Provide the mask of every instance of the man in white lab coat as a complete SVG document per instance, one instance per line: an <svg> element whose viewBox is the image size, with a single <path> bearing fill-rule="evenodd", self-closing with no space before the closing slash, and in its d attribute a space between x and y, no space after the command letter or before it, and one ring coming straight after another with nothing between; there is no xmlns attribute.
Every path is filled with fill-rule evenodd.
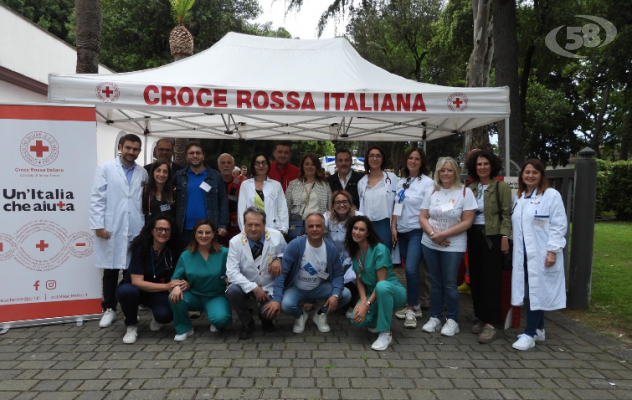
<svg viewBox="0 0 632 400"><path fill-rule="evenodd" d="M109 327L115 318L117 301L115 296L119 275L119 271L127 269L129 263L128 246L132 239L139 234L144 224L144 220L141 207L141 197L143 188L148 178L146 170L134 162L140 154L141 146L141 141L139 137L133 134L127 134L120 139L118 147L121 156L104 163L97 167L90 198L90 228L95 231L95 249L96 267L103 269L103 295L102 306L104 313L100 322L99 327Z"/></svg>
<svg viewBox="0 0 632 400"><path fill-rule="evenodd" d="M242 326L239 338L243 340L250 339L253 335L255 323L248 309L248 302L250 298L256 299L259 304L259 314L263 329L266 333L275 331L273 323L262 311L263 306L271 300L273 292L274 280L281 272L281 258L286 247L286 243L280 231L270 228L266 228L266 213L258 207L248 207L244 213L244 229L241 233L230 240L229 250L226 268L226 274L231 285L226 292L226 296L240 319Z"/></svg>

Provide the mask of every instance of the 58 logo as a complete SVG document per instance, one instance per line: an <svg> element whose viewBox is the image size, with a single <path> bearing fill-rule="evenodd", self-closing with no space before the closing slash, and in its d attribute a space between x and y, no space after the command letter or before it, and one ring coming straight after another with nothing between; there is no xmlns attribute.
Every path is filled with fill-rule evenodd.
<svg viewBox="0 0 632 400"><path fill-rule="evenodd" d="M596 48L605 46L613 41L617 33L616 27L608 21L599 17L587 15L577 15L576 17L587 19L598 23L587 23L582 26L570 26L566 27L566 43L563 49L557 42L557 34L565 25L557 27L548 33L545 40L545 44L550 50L559 55L572 58L584 58L588 56L579 55L569 52L582 48L580 47ZM601 31L601 27L605 32L605 38L602 42Z"/></svg>

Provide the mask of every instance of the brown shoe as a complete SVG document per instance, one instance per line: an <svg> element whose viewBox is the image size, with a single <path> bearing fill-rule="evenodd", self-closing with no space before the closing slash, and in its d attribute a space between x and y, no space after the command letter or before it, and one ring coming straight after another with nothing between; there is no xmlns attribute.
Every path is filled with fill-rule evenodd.
<svg viewBox="0 0 632 400"><path fill-rule="evenodd" d="M472 326L471 331L472 333L478 335L482 333L483 329L486 325L485 323L479 320Z"/></svg>
<svg viewBox="0 0 632 400"><path fill-rule="evenodd" d="M486 344L488 344L494 341L498 334L498 330L488 327L490 326L485 326L482 331L478 338L479 343Z"/></svg>

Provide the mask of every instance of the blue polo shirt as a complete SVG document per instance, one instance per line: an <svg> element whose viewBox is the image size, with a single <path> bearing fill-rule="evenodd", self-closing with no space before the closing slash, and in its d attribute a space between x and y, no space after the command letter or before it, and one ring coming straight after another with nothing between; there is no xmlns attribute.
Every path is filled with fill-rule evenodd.
<svg viewBox="0 0 632 400"><path fill-rule="evenodd" d="M195 174L189 167L186 172L188 176L189 180L187 188L187 202L184 226L184 230L192 230L196 222L199 220L207 217L205 201L205 197L206 193L200 186L207 176L207 172L206 167L200 174Z"/></svg>
<svg viewBox="0 0 632 400"><path fill-rule="evenodd" d="M133 163L131 167L126 167L123 163L119 156L119 162L124 171L128 184L130 186L131 182L136 165L136 163Z"/></svg>

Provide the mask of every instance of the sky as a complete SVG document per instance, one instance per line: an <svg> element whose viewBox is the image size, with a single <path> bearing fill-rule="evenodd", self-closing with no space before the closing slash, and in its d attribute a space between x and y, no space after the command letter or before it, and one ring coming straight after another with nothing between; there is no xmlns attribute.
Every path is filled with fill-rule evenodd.
<svg viewBox="0 0 632 400"><path fill-rule="evenodd" d="M326 9L331 4L329 0L305 0L300 12L292 11L285 16L288 1L284 0L259 0L263 13L253 22L260 23L272 22L272 26L274 30L280 27L284 27L294 37L298 37L302 39L317 39L317 26L319 18ZM320 39L327 39L336 37L336 27L333 20L327 26ZM345 25L343 20L337 25L338 35L344 34Z"/></svg>

